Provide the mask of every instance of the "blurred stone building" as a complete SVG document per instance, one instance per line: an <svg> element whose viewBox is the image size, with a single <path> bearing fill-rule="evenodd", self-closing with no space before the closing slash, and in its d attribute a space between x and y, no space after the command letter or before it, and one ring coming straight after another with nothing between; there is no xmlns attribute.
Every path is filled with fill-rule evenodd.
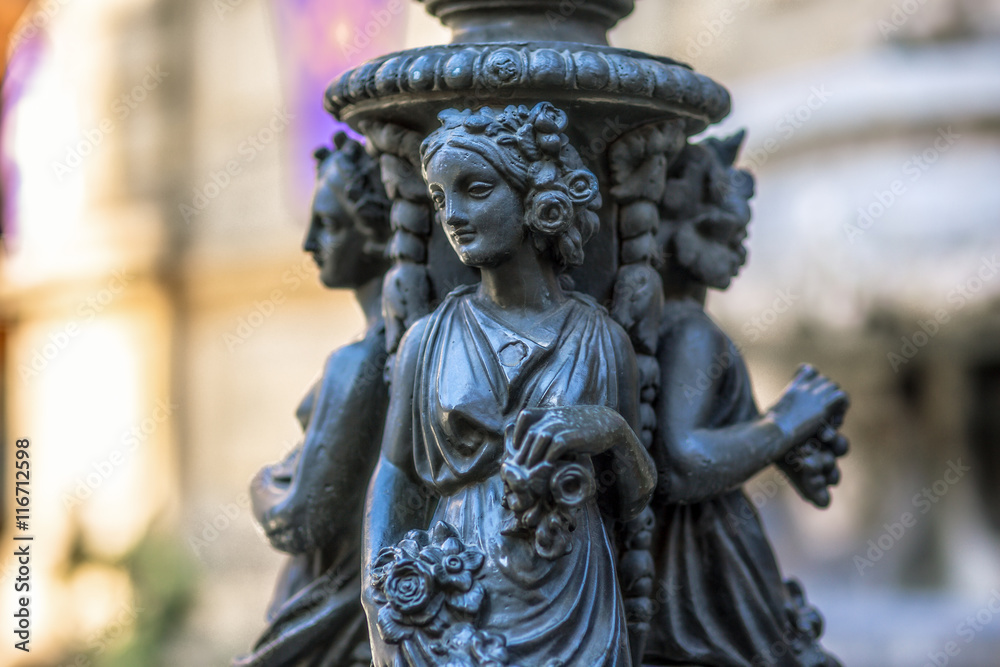
<svg viewBox="0 0 1000 667"><path fill-rule="evenodd" d="M256 531L248 508L247 484L259 466L280 458L298 439L293 410L331 350L361 332L362 317L348 294L321 290L311 261L298 249L308 216L312 147L333 131L320 109L323 84L353 62L406 46L445 42L448 35L413 2L323 0L53 0L33 5L13 31L3 96L3 240L0 328L3 380L0 409L5 464L15 437L32 441L33 629L31 655L0 645L0 663L15 665L126 664L217 665L249 647L260 627L280 559ZM636 13L613 32L612 43L677 58L731 88L734 114L715 134L749 129L743 162L758 178L748 266L728 293L710 296L710 308L748 357L762 406L772 402L801 360L813 362L848 388L854 401L846 428L853 446L831 509L820 512L800 501L776 473L765 472L747 486L768 525L786 574L798 576L828 619L827 644L853 667L938 664L995 666L1000 652L1000 621L989 606L1000 590L1000 187L1000 2L983 0L638 0ZM12 471L7 463L0 486L2 543L10 545ZM11 562L0 558L0 614L12 614Z"/></svg>

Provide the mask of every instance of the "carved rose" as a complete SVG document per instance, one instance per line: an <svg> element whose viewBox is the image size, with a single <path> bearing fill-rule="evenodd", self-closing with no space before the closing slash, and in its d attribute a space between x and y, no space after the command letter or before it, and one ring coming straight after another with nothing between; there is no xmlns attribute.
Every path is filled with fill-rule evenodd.
<svg viewBox="0 0 1000 667"><path fill-rule="evenodd" d="M579 169L568 174L565 179L570 197L574 204L579 205L584 205L588 204L595 199L599 191L599 187L596 177L591 171L584 169Z"/></svg>
<svg viewBox="0 0 1000 667"><path fill-rule="evenodd" d="M543 102L537 105L533 108L534 122L535 127L538 132L544 134L558 134L564 132L568 125L568 117L564 111L555 107L551 103Z"/></svg>
<svg viewBox="0 0 1000 667"><path fill-rule="evenodd" d="M555 472L550 481L550 485L553 497L557 504L568 507L578 507L591 498L596 493L596 486L593 476L581 465L573 463L564 466Z"/></svg>
<svg viewBox="0 0 1000 667"><path fill-rule="evenodd" d="M505 489L504 504L515 514L511 525L502 532L507 535L521 535L533 541L535 553L548 560L555 560L572 551L570 534L576 527L575 515L578 509L596 494L596 485L592 465L589 460L584 462L564 461L554 463L544 462L528 468L508 458L501 467L501 475Z"/></svg>
<svg viewBox="0 0 1000 667"><path fill-rule="evenodd" d="M476 578L486 559L482 552L461 542L455 529L446 523L438 522L430 532L412 530L396 547L382 549L372 568L372 584L375 600L380 606L377 626L383 640L393 645L412 639L439 638L451 626L477 618L485 600L486 591Z"/></svg>
<svg viewBox="0 0 1000 667"><path fill-rule="evenodd" d="M449 629L442 639L430 645L430 652L434 657L434 664L450 667L518 667L509 662L510 658L505 638L501 635L478 629L468 623L463 623Z"/></svg>
<svg viewBox="0 0 1000 667"><path fill-rule="evenodd" d="M568 194L555 190L547 190L535 194L529 204L525 223L533 230L546 235L555 236L565 232L571 227L574 212L572 203Z"/></svg>
<svg viewBox="0 0 1000 667"><path fill-rule="evenodd" d="M433 570L428 565L422 562L405 559L396 562L385 582L385 594L389 604L401 612L407 614L414 614L425 610L431 602L434 590Z"/></svg>
<svg viewBox="0 0 1000 667"><path fill-rule="evenodd" d="M572 544L569 539L569 532L576 525L563 512L555 511L545 516L535 532L535 548L537 553L545 559L554 560L572 551Z"/></svg>

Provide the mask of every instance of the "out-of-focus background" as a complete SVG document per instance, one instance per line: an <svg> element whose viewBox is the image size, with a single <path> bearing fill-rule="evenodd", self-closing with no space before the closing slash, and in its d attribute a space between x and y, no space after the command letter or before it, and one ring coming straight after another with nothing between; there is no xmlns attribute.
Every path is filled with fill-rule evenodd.
<svg viewBox="0 0 1000 667"><path fill-rule="evenodd" d="M313 175L311 151L334 131L320 104L324 87L338 72L383 52L448 40L448 34L415 3L381 0L5 0L0 7L0 37L7 44L0 133L4 251L0 260L0 459L0 665L220 666L254 642L281 559L257 532L249 510L248 481L259 467L282 457L299 437L293 411L330 351L362 332L362 318L349 293L321 290L312 262L300 251ZM611 33L613 44L676 57L730 88L734 114L716 133L750 130L742 161L759 179L748 266L727 293L711 295L709 307L745 353L763 406L774 400L799 361L810 360L849 389L854 401L845 429L853 445L829 511L803 504L778 474L766 471L746 486L763 515L785 573L799 578L827 618L826 643L849 667L1000 666L1000 2L993 0L639 0L636 13ZM31 534L31 653L13 650L14 534ZM14 528L14 439L29 437L32 475L29 529Z"/></svg>

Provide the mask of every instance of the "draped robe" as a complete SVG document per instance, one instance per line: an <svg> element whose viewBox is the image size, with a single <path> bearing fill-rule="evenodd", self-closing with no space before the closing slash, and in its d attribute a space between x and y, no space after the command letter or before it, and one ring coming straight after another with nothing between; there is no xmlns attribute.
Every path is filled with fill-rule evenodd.
<svg viewBox="0 0 1000 667"><path fill-rule="evenodd" d="M656 608L646 649L647 662L657 665L710 665L724 667L836 667L840 664L818 644L819 614L806 604L798 583L785 583L756 509L739 486L699 502L667 504L656 508L657 526L653 551L656 564ZM684 302L669 304L665 312L660 348L681 345L686 336L695 335L709 339L720 352L714 357L724 369L712 385L704 390L711 399L711 408L698 428L713 430L758 419L761 415L753 396L749 374L739 350L698 305ZM686 401L685 394L698 378L680 377L663 368L663 392L675 392L678 401Z"/></svg>
<svg viewBox="0 0 1000 667"><path fill-rule="evenodd" d="M579 509L571 552L551 562L536 555L531 540L501 533L514 517L502 504L503 492L500 469L504 456L504 432L524 408L590 405L618 408L625 392L637 392L637 387L623 386L625 364L636 364L625 334L591 298L571 292L565 302L533 324L528 331L517 331L505 321L498 307L481 304L472 298L472 288L462 288L450 294L428 320L420 344L414 388L414 466L421 480L441 497L432 522L445 521L457 528L464 542L479 547L487 557L482 572L490 602L481 628L505 636L512 663L535 667L631 667L622 599L617 583L612 547L596 499Z"/></svg>

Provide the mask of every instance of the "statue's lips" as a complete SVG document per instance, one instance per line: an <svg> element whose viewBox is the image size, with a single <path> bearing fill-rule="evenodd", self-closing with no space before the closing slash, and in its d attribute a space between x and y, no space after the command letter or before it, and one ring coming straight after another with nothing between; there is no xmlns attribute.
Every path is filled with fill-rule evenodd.
<svg viewBox="0 0 1000 667"><path fill-rule="evenodd" d="M472 242L476 238L477 234L475 230L468 228L464 228L448 232L454 240L461 245L466 245Z"/></svg>

